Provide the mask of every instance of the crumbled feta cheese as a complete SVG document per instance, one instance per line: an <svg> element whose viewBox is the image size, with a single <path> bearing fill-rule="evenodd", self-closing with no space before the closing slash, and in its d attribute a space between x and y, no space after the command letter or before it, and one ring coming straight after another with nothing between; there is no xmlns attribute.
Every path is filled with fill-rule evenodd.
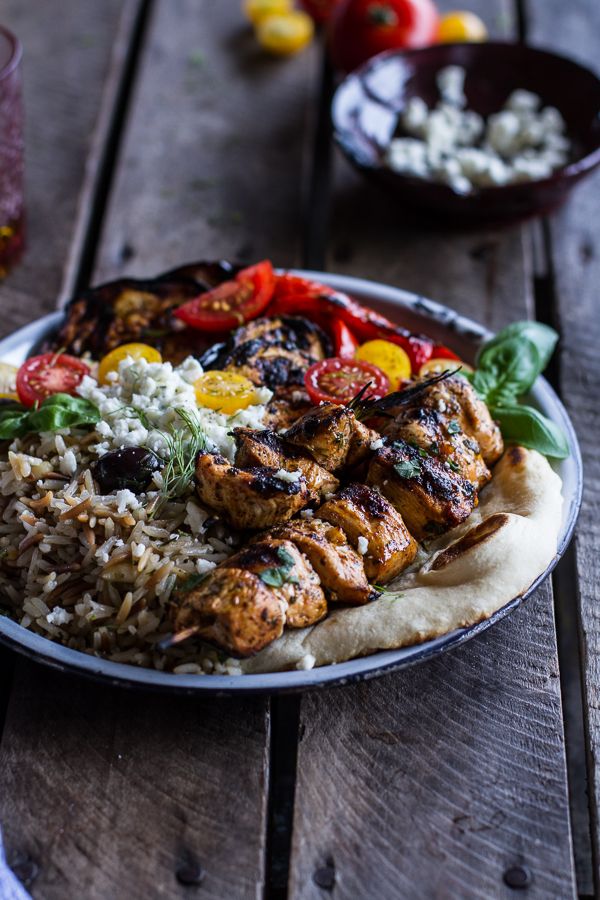
<svg viewBox="0 0 600 900"><path fill-rule="evenodd" d="M566 135L566 123L555 107L542 107L541 97L526 90L516 90L510 95L503 109L489 116L487 122L475 111L467 109L464 90L465 70L458 66L450 66L438 72L437 81L440 99L435 108L429 109L421 97L413 97L408 100L399 121L405 134L392 139L387 149L387 163L394 171L408 176L446 183L457 193L468 194L478 187L497 186L544 178L568 160L571 143Z"/></svg>
<svg viewBox="0 0 600 900"><path fill-rule="evenodd" d="M300 513L300 517L306 519L310 519L314 517L314 510L313 510L309 508L302 510Z"/></svg>
<svg viewBox="0 0 600 900"><path fill-rule="evenodd" d="M368 551L368 540L363 536L359 536L357 542L357 547L359 554L364 556Z"/></svg>
<svg viewBox="0 0 600 900"><path fill-rule="evenodd" d="M275 477L283 481L291 483L296 483L300 480L302 476L302 472L299 470L292 471L288 471L284 469L280 469L275 473Z"/></svg>
<svg viewBox="0 0 600 900"><path fill-rule="evenodd" d="M384 446L384 442L382 438L378 438L370 443L370 448L372 451L376 451Z"/></svg>
<svg viewBox="0 0 600 900"><path fill-rule="evenodd" d="M128 509L136 509L140 507L140 501L132 491L128 489L121 489L116 492L117 511L119 514L123 513Z"/></svg>
<svg viewBox="0 0 600 900"><path fill-rule="evenodd" d="M310 670L315 667L316 660L315 656L309 653L304 655L296 665L296 670Z"/></svg>
<svg viewBox="0 0 600 900"><path fill-rule="evenodd" d="M75 473L77 469L77 462L75 454L73 450L70 449L65 451L59 462L59 467L62 474L69 476Z"/></svg>
<svg viewBox="0 0 600 900"><path fill-rule="evenodd" d="M47 622L52 625L61 626L69 623L73 618L73 614L62 608L56 607L46 615Z"/></svg>

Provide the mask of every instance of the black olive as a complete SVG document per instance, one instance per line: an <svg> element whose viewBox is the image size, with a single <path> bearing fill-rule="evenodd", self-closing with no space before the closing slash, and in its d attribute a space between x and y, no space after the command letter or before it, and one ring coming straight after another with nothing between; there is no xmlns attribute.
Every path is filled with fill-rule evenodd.
<svg viewBox="0 0 600 900"><path fill-rule="evenodd" d="M143 492L148 488L152 480L152 475L163 467L164 463L153 451L140 447L132 447L105 453L92 467L92 473L103 493L109 493L122 489L128 489L135 493Z"/></svg>

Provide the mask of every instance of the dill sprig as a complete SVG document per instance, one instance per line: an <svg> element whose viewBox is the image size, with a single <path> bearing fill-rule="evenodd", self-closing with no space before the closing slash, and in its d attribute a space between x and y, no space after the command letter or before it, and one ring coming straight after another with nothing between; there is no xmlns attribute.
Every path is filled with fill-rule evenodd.
<svg viewBox="0 0 600 900"><path fill-rule="evenodd" d="M175 412L180 417L187 427L183 429L172 426L168 432L164 432L163 436L168 448L168 454L162 473L162 483L156 503L152 511L152 517L156 516L166 503L181 496L189 486L194 474L197 454L207 446L205 436L196 413L184 408L176 408Z"/></svg>

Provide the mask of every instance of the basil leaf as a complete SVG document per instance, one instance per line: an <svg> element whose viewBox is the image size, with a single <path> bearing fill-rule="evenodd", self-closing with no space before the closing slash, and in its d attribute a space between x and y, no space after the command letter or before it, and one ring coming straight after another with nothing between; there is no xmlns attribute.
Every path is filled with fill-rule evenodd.
<svg viewBox="0 0 600 900"><path fill-rule="evenodd" d="M94 405L84 398L76 397L66 394L59 393L50 396L43 401L39 408L29 413L29 430L40 432L47 431L56 431L66 428L84 425L91 425L97 423L101 418L99 410Z"/></svg>
<svg viewBox="0 0 600 900"><path fill-rule="evenodd" d="M492 409L492 414L499 423L503 436L507 441L520 444L525 447L536 450L546 456L561 459L567 458L570 453L568 442L562 431L555 423L544 416L536 409L522 404L512 406L497 406Z"/></svg>
<svg viewBox="0 0 600 900"><path fill-rule="evenodd" d="M482 353L486 350L499 344L508 338L525 337L534 344L538 352L542 371L546 368L558 341L558 333L550 327L541 323L533 321L521 321L513 323L500 331L497 335L485 344L478 358L478 364Z"/></svg>
<svg viewBox="0 0 600 900"><path fill-rule="evenodd" d="M490 404L500 403L510 405L511 400L529 391L542 368L539 354L535 345L527 337L512 337L483 350L480 356L478 371L484 371L488 377L493 378L493 387L487 391L486 398Z"/></svg>
<svg viewBox="0 0 600 900"><path fill-rule="evenodd" d="M16 405L9 408L2 408L0 411L0 440L10 440L25 435L30 430L28 426L29 412L22 407Z"/></svg>
<svg viewBox="0 0 600 900"><path fill-rule="evenodd" d="M394 468L400 477L405 478L414 478L419 476L421 469L419 463L408 460L404 460L394 465Z"/></svg>

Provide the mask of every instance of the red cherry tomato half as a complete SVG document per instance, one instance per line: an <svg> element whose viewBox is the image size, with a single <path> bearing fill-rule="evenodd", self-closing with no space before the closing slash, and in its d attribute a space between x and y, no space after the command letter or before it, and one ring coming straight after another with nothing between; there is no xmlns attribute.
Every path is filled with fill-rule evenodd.
<svg viewBox="0 0 600 900"><path fill-rule="evenodd" d="M46 353L41 355L29 358L22 364L17 373L16 382L17 394L22 404L29 407L53 394L60 393L73 394L85 375L90 374L90 369L84 362L77 358L63 354Z"/></svg>
<svg viewBox="0 0 600 900"><path fill-rule="evenodd" d="M323 402L346 404L366 385L370 385L367 394L370 398L381 398L389 392L389 381L387 377L378 367L362 361L346 359L336 357L322 360L312 365L305 374L305 385L311 401L316 404Z"/></svg>
<svg viewBox="0 0 600 900"><path fill-rule="evenodd" d="M259 316L271 301L275 285L275 277L271 264L267 259L257 264L242 270L232 280L227 281L187 302L175 310L174 314L192 328L212 332L227 331Z"/></svg>

